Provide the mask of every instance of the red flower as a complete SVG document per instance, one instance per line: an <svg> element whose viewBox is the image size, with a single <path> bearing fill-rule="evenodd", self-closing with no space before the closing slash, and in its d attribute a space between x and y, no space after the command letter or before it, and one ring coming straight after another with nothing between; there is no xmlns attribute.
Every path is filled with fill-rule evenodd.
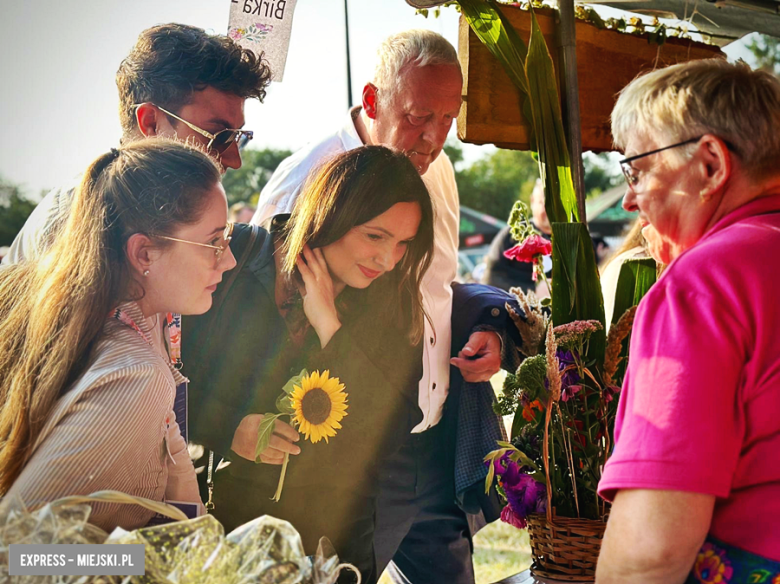
<svg viewBox="0 0 780 584"><path fill-rule="evenodd" d="M532 235L523 241L523 242L504 252L506 258L524 262L534 262L540 256L550 255L552 251L552 245L549 241L538 235Z"/></svg>

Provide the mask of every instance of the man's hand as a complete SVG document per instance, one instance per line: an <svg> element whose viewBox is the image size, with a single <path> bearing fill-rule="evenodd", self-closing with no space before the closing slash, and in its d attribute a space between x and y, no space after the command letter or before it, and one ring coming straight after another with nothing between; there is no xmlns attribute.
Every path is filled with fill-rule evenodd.
<svg viewBox="0 0 780 584"><path fill-rule="evenodd" d="M498 333L490 331L472 333L467 343L459 353L457 357L450 360L451 364L459 368L464 380L468 382L479 382L488 381L493 375L499 371L501 364L501 345Z"/></svg>
<svg viewBox="0 0 780 584"><path fill-rule="evenodd" d="M285 452L295 456L300 453L300 448L292 442L299 441L299 433L290 425L278 419L275 421L274 432L270 440L269 446L260 454L260 461L269 464L283 464ZM264 414L250 414L242 419L234 435L231 447L232 451L244 458L251 461L255 462L255 451L258 439L258 428L263 419Z"/></svg>

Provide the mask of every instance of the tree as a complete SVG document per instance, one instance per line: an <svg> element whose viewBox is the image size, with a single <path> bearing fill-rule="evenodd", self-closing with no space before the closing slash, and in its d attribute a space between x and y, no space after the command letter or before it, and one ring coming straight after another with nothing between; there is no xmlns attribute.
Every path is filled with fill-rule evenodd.
<svg viewBox="0 0 780 584"><path fill-rule="evenodd" d="M223 179L223 183L227 196L229 205L238 202L247 202L256 203L260 192L280 163L292 153L288 150L279 150L267 148L262 150L248 149L242 150L242 168L228 170Z"/></svg>
<svg viewBox="0 0 780 584"><path fill-rule="evenodd" d="M0 246L9 246L35 207L35 203L26 198L20 187L0 178Z"/></svg>
<svg viewBox="0 0 780 584"><path fill-rule="evenodd" d="M528 203L535 182L539 175L538 165L530 152L500 149L476 161L469 166L462 168L463 158L462 149L457 142L447 142L444 149L456 168L455 172L461 204L500 219L506 220L515 201L519 199ZM594 196L618 184L622 177L616 163L611 159L609 153L597 154L586 153L583 159L584 171L584 184L587 196Z"/></svg>
<svg viewBox="0 0 780 584"><path fill-rule="evenodd" d="M621 172L616 161L613 161L609 153L594 154L587 151L583 156L584 187L587 198L595 196L619 184L623 179Z"/></svg>
<svg viewBox="0 0 780 584"><path fill-rule="evenodd" d="M764 35L757 35L747 44L747 48L752 52L755 57L757 67L774 73L780 75L780 38Z"/></svg>
<svg viewBox="0 0 780 584"><path fill-rule="evenodd" d="M515 201L519 198L528 202L534 182L538 175L538 166L529 152L500 149L474 162L470 166L455 171L461 204L500 219L506 220ZM453 162L461 162L463 158L461 148L455 143L445 145L445 150Z"/></svg>

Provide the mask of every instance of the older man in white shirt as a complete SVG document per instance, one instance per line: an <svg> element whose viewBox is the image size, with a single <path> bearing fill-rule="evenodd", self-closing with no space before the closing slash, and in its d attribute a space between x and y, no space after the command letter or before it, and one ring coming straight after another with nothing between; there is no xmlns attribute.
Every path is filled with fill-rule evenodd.
<svg viewBox="0 0 780 584"><path fill-rule="evenodd" d="M405 152L418 169L432 197L436 215L434 260L423 281L424 302L433 325L427 324L418 402L423 418L384 472L377 514L375 549L380 572L393 558L390 574L396 581L470 583L474 581L469 530L465 515L455 504L452 470L444 453L454 445L446 444L440 423L448 393L450 364L458 366L467 381L485 381L500 368L500 337L492 332L474 332L456 358L450 359L452 296L451 284L456 277L459 217L459 203L453 168L442 147L461 106L462 77L455 50L445 38L427 30L411 30L391 36L380 46L374 79L363 88L362 105L352 109L343 127L320 141L311 143L282 162L261 194L253 223L259 224L277 214L290 213L308 173L333 155L367 144L382 144Z"/></svg>

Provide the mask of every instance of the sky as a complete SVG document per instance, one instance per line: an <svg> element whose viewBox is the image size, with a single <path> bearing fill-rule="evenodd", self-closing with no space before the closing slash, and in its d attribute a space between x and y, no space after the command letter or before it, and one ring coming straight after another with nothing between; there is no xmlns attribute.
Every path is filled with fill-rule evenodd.
<svg viewBox="0 0 780 584"><path fill-rule="evenodd" d="M0 129L0 177L20 185L35 199L42 190L62 185L84 170L94 158L118 143L121 133L117 115L118 105L114 74L142 30L159 23L178 22L198 26L217 33L226 33L231 1L227 0L61 0L38 3L24 0L0 0ZM294 15L290 47L283 82L272 83L263 105L253 99L246 102L246 128L256 132L252 147L294 149L341 126L347 111L346 67L344 23L344 0L298 0ZM349 0L349 24L353 99L357 104L363 85L371 78L376 47L390 34L410 28L429 28L443 35L457 47L458 15L453 8L443 9L439 18L423 18L403 0ZM467 161L478 158L493 147L466 147Z"/></svg>

